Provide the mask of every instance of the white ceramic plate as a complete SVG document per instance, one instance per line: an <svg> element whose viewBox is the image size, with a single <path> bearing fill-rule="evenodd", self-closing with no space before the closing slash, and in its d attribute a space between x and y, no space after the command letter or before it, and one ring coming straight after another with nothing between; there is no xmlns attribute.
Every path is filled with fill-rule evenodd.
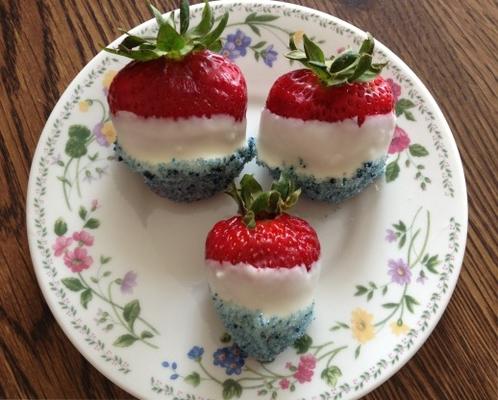
<svg viewBox="0 0 498 400"><path fill-rule="evenodd" d="M235 213L235 205L224 194L195 204L174 204L149 192L140 178L114 159L111 143L114 137L105 95L113 74L128 62L101 52L86 66L66 90L49 119L37 147L30 176L27 219L30 247L36 274L48 304L65 333L83 355L107 377L133 395L143 398L208 399L232 398L331 399L360 397L383 382L409 360L432 331L449 301L461 267L467 228L467 202L462 166L452 134L438 106L415 74L397 56L378 43L376 57L390 61L384 76L391 79L397 100L398 126L390 151L386 176L357 197L338 206L302 201L294 212L308 220L317 230L323 247L324 268L316 302L317 317L305 338L267 365L237 356L211 306L203 266L204 239L212 224ZM289 32L305 31L331 53L360 43L365 33L329 15L295 5L263 1L230 2L212 2L217 15L228 9L231 17L224 37L226 54L238 62L247 79L249 91L248 135L257 135L259 114L270 86L278 76L294 67L283 57ZM253 163L245 169L269 182L268 174ZM141 35L156 29L153 20L134 29ZM190 11L197 18L201 15L198 5Z"/></svg>

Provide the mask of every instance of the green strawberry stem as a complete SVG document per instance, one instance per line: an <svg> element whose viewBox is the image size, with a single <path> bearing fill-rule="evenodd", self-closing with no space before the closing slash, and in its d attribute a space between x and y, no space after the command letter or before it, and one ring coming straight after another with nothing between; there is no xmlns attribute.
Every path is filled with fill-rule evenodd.
<svg viewBox="0 0 498 400"><path fill-rule="evenodd" d="M148 5L156 20L159 29L156 37L142 37L131 34L123 30L126 36L116 48L103 48L110 53L130 58L134 60L143 62L165 57L172 60L181 60L190 53L206 49L213 51L219 51L222 46L220 38L227 24L229 15L227 11L219 21L217 26L213 28L215 20L209 2L205 0L201 20L196 27L189 29L190 21L189 4L188 0L182 0L180 6L180 25L178 31L175 22L174 11L170 12L167 19L154 6Z"/></svg>
<svg viewBox="0 0 498 400"><path fill-rule="evenodd" d="M388 63L373 63L372 60L374 47L375 43L373 37L368 33L366 38L357 52L350 50L339 55L326 58L321 48L304 34L303 37L303 50L300 50L296 47L294 34L290 36L289 47L291 51L285 55L289 59L301 62L304 66L312 71L321 81L325 85L329 87L334 86L338 86L349 83L358 82L367 82L372 80L377 76Z"/></svg>
<svg viewBox="0 0 498 400"><path fill-rule="evenodd" d="M301 189L295 187L294 181L282 173L278 181L273 182L269 191L263 191L261 186L251 174L245 174L240 181L240 187L237 187L233 181L226 190L225 193L231 196L238 204L238 211L243 217L244 223L250 228L256 227L256 220L267 219L273 219L295 205L301 193Z"/></svg>

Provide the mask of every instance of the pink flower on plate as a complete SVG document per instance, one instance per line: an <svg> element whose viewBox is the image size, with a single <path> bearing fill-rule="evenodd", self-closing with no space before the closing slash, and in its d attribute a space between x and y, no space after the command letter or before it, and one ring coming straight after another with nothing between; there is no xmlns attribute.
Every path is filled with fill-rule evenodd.
<svg viewBox="0 0 498 400"><path fill-rule="evenodd" d="M71 270L73 272L77 273L89 268L93 262L93 257L89 256L86 249L81 247L77 247L73 252L67 252L64 256L64 262Z"/></svg>
<svg viewBox="0 0 498 400"><path fill-rule="evenodd" d="M307 354L300 357L300 361L299 366L302 366L308 369L314 369L316 366L316 357L311 354Z"/></svg>
<svg viewBox="0 0 498 400"><path fill-rule="evenodd" d="M304 368L299 368L298 366L298 370L294 373L293 377L294 376L298 382L302 384L307 382L311 382L313 375L313 370L311 370Z"/></svg>
<svg viewBox="0 0 498 400"><path fill-rule="evenodd" d="M300 361L297 370L293 375L299 383L311 382L314 373L314 369L316 366L316 359L312 354L308 354L300 357Z"/></svg>
<svg viewBox="0 0 498 400"><path fill-rule="evenodd" d="M73 240L72 238L67 238L63 236L59 236L61 237L57 237L56 241L52 247L54 251L54 255L57 257L63 254L67 248L68 247L72 244Z"/></svg>
<svg viewBox="0 0 498 400"><path fill-rule="evenodd" d="M81 230L83 231L73 233L72 237L75 241L79 242L80 247L81 245L92 246L94 242L94 237L84 230Z"/></svg>
<svg viewBox="0 0 498 400"><path fill-rule="evenodd" d="M284 390L288 388L290 384L290 381L286 378L283 379L279 381L279 386L282 388L280 389L284 389Z"/></svg>
<svg viewBox="0 0 498 400"><path fill-rule="evenodd" d="M100 203L99 203L98 199L94 199L91 204L91 210L94 211L98 208L100 207Z"/></svg>
<svg viewBox="0 0 498 400"><path fill-rule="evenodd" d="M404 150L409 146L411 141L408 135L404 130L397 126L396 126L393 138L390 144L388 151L389 154L393 154L402 152Z"/></svg>
<svg viewBox="0 0 498 400"><path fill-rule="evenodd" d="M393 93L394 101L396 102L401 94L401 86L392 79L390 78L385 81L391 86L391 88Z"/></svg>

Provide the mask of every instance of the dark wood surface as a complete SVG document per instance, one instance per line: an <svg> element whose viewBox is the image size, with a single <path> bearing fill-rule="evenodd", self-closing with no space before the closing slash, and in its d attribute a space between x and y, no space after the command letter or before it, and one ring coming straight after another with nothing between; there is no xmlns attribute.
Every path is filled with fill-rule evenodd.
<svg viewBox="0 0 498 400"><path fill-rule="evenodd" d="M469 191L470 219L467 249L461 276L453 297L441 321L427 342L406 366L391 379L369 395L368 399L497 399L497 322L498 198L498 133L498 46L498 4L492 0L435 0L338 0L332 1L302 0L290 1L328 12L371 32L404 60L427 85L442 108L454 133L464 164ZM117 27L132 27L150 18L144 1L110 0L0 0L1 48L0 69L0 164L0 398L130 398L128 394L114 385L92 367L69 342L53 318L37 285L29 254L25 222L25 201L30 163L41 131L49 114L65 88L79 71L99 50L100 45L108 43L117 36ZM163 9L173 9L178 1L154 0Z"/></svg>

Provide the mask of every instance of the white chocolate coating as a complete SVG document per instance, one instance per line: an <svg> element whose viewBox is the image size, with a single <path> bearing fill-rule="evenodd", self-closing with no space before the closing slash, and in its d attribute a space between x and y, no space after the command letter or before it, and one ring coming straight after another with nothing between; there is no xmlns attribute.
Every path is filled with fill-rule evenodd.
<svg viewBox="0 0 498 400"><path fill-rule="evenodd" d="M393 112L381 115L367 116L363 124L359 126L356 119L348 119L333 123L314 120L308 121L292 118L287 118L276 115L265 109L261 114L260 130L257 144L258 148L258 158L270 167L294 166L298 171L320 178L339 177L351 177L364 162L377 160L386 155L394 132L396 118Z"/></svg>
<svg viewBox="0 0 498 400"><path fill-rule="evenodd" d="M259 310L265 314L284 317L308 306L313 302L314 291L317 285L320 272L320 262L313 263L309 272L304 265L292 268L257 268L243 263L235 265L226 262L222 263L212 260L207 260L206 263L208 280L211 290L216 293L225 301L229 301L253 310Z"/></svg>
<svg viewBox="0 0 498 400"><path fill-rule="evenodd" d="M194 117L186 119L158 118L143 118L126 111L120 111L112 116L112 121L117 133L118 142L127 153L134 158L154 164L162 162L166 163L174 160L193 160L199 158L210 159L230 155L245 144L246 119L238 123L233 117L222 115L215 115L210 118L202 117Z"/></svg>

